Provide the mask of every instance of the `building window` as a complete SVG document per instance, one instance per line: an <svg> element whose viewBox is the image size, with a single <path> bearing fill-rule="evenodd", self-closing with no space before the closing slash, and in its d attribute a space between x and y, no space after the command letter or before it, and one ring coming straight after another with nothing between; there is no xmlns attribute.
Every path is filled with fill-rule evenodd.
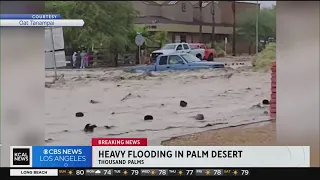
<svg viewBox="0 0 320 180"><path fill-rule="evenodd" d="M186 12L186 3L182 3L181 6L182 4L182 12Z"/></svg>
<svg viewBox="0 0 320 180"><path fill-rule="evenodd" d="M147 26L145 26L149 29L157 29L157 26L153 25L149 26L151 25Z"/></svg>

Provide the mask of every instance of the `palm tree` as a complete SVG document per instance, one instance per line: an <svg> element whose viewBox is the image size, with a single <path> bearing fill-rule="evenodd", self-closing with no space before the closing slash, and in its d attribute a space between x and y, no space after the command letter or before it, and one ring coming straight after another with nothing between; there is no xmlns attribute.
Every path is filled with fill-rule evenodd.
<svg viewBox="0 0 320 180"><path fill-rule="evenodd" d="M212 1L212 27L211 42L211 47L214 48L215 40L215 1Z"/></svg>
<svg viewBox="0 0 320 180"><path fill-rule="evenodd" d="M236 41L235 43L236 39L236 27L235 29L236 25L236 9L235 5L236 7L236 2L234 1L232 1L232 5L233 19L233 33L232 48L232 55L235 56L236 54L235 50L236 48L235 49Z"/></svg>
<svg viewBox="0 0 320 180"><path fill-rule="evenodd" d="M200 25L199 27L200 39L201 44L203 41L203 37L202 26L203 18L202 7L203 1L199 1L199 6L200 10L199 8L200 14Z"/></svg>
<svg viewBox="0 0 320 180"><path fill-rule="evenodd" d="M152 37L153 38L155 43L161 47L168 42L168 37L167 39L168 34L167 31L158 31L160 32L156 32Z"/></svg>

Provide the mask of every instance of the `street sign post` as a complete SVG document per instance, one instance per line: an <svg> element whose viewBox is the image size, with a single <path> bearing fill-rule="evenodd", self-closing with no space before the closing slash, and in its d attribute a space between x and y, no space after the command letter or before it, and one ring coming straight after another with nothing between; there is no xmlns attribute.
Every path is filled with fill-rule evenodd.
<svg viewBox="0 0 320 180"><path fill-rule="evenodd" d="M145 41L143 36L139 33L137 33L137 36L135 38L135 42L139 49L138 48L139 54L139 64L141 64L140 55L141 50L140 49L142 45L143 45Z"/></svg>

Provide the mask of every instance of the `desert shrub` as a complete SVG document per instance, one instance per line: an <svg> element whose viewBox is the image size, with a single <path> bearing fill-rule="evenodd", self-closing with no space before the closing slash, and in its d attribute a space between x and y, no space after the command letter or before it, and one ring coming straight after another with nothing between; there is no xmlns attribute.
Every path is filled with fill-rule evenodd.
<svg viewBox="0 0 320 180"><path fill-rule="evenodd" d="M276 58L276 44L274 43L268 43L270 44L266 45L265 49L261 51L258 55L258 57L253 59L252 64L252 66L256 69L265 69L270 68L273 62L275 62Z"/></svg>
<svg viewBox="0 0 320 180"><path fill-rule="evenodd" d="M222 49L219 45L215 45L215 50L218 58L219 57L224 57L226 54L224 50L223 51L223 47Z"/></svg>
<svg viewBox="0 0 320 180"><path fill-rule="evenodd" d="M215 44L213 48L214 49L215 49L217 57L224 57L226 54L224 50L219 45ZM211 43L207 43L206 46L206 47L210 49L211 47L212 49L212 47Z"/></svg>

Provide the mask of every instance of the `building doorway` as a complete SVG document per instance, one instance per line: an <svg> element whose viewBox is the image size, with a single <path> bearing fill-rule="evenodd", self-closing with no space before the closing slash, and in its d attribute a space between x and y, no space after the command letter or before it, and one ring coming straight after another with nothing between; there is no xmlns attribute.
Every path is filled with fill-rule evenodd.
<svg viewBox="0 0 320 180"><path fill-rule="evenodd" d="M180 35L180 42L182 43L186 43L187 41L186 35Z"/></svg>

